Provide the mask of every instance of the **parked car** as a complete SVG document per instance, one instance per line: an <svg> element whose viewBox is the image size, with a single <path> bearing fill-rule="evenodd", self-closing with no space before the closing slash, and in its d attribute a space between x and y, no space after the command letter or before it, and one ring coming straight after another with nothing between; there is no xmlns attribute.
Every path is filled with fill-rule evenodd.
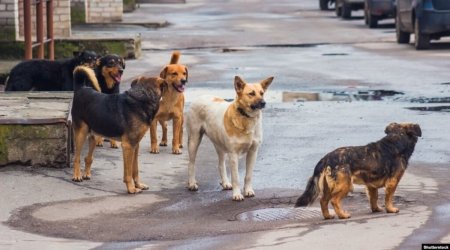
<svg viewBox="0 0 450 250"><path fill-rule="evenodd" d="M409 43L410 39L410 34L414 32L415 38L415 48L419 50L428 48L430 44L430 40L438 40L444 36L450 36L450 0L397 0L396 9L397 9L396 18L396 34L397 42L401 44Z"/></svg>
<svg viewBox="0 0 450 250"><path fill-rule="evenodd" d="M396 0L365 0L365 9L364 13L365 23L371 28L376 28L378 25L378 21L383 19L395 17L396 12L395 1Z"/></svg>
<svg viewBox="0 0 450 250"><path fill-rule="evenodd" d="M351 12L355 10L365 9L364 8L364 1L366 0L335 0L336 4L335 11L336 11L336 15L342 17L343 19L347 19L351 18Z"/></svg>
<svg viewBox="0 0 450 250"><path fill-rule="evenodd" d="M332 8L335 2L335 0L319 0L319 4L320 10L328 10Z"/></svg>

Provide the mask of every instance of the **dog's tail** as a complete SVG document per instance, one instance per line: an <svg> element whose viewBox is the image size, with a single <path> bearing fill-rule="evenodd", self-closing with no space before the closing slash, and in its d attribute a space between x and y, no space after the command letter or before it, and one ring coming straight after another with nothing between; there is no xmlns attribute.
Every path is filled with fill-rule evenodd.
<svg viewBox="0 0 450 250"><path fill-rule="evenodd" d="M180 56L180 52L178 51L174 51L172 54L171 61L170 59L170 64L178 64L178 63Z"/></svg>
<svg viewBox="0 0 450 250"><path fill-rule="evenodd" d="M319 195L320 193L320 189L319 182L323 171L325 167L323 160L321 160L316 166L314 170L314 174L309 179L305 190L303 194L298 198L296 202L295 207L304 207L312 204Z"/></svg>
<svg viewBox="0 0 450 250"><path fill-rule="evenodd" d="M94 70L86 66L79 66L74 69L73 75L74 87L74 91L76 91L83 87L91 87L98 91L98 92L102 92L100 87L96 76Z"/></svg>

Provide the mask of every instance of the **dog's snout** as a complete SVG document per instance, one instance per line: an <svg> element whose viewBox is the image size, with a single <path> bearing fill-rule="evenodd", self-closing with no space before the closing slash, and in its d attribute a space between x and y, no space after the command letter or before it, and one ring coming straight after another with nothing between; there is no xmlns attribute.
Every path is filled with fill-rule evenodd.
<svg viewBox="0 0 450 250"><path fill-rule="evenodd" d="M265 108L266 103L263 99L260 103L260 107L262 108Z"/></svg>
<svg viewBox="0 0 450 250"><path fill-rule="evenodd" d="M123 74L123 70L124 72L123 68L119 68L119 73L122 74Z"/></svg>
<svg viewBox="0 0 450 250"><path fill-rule="evenodd" d="M183 79L181 80L181 84L185 85L187 82L187 80Z"/></svg>

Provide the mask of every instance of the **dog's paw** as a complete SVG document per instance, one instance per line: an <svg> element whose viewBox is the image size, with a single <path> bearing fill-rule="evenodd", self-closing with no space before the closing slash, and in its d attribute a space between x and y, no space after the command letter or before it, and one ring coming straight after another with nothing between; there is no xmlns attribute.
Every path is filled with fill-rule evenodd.
<svg viewBox="0 0 450 250"><path fill-rule="evenodd" d="M91 175L90 175L84 174L86 175L83 175L82 179L85 180L90 180L91 179Z"/></svg>
<svg viewBox="0 0 450 250"><path fill-rule="evenodd" d="M167 142L160 141L162 142L158 145L161 146L167 146L168 145Z"/></svg>
<svg viewBox="0 0 450 250"><path fill-rule="evenodd" d="M155 154L159 154L159 149L156 148L152 148L150 151L150 153Z"/></svg>
<svg viewBox="0 0 450 250"><path fill-rule="evenodd" d="M141 189L137 188L130 188L127 190L129 194L135 194L140 193L143 191Z"/></svg>
<svg viewBox="0 0 450 250"><path fill-rule="evenodd" d="M72 177L72 181L77 182L82 182L83 181L83 177L82 179L81 175L75 175Z"/></svg>
<svg viewBox="0 0 450 250"><path fill-rule="evenodd" d="M99 147L103 147L103 142L96 142L96 146Z"/></svg>
<svg viewBox="0 0 450 250"><path fill-rule="evenodd" d="M232 188L232 184L229 182L224 182L220 183L224 191L225 190L231 190Z"/></svg>
<svg viewBox="0 0 450 250"><path fill-rule="evenodd" d="M377 206L376 208L371 208L371 209L373 213L382 212L383 210L383 209Z"/></svg>
<svg viewBox="0 0 450 250"><path fill-rule="evenodd" d="M244 196L240 193L234 193L233 196L233 200L236 201L242 201L244 200Z"/></svg>
<svg viewBox="0 0 450 250"><path fill-rule="evenodd" d="M119 148L116 142L115 141L111 141L110 143L110 147L113 148Z"/></svg>
<svg viewBox="0 0 450 250"><path fill-rule="evenodd" d="M172 151L173 154L182 154L182 151L179 149L175 149L175 147Z"/></svg>
<svg viewBox="0 0 450 250"><path fill-rule="evenodd" d="M198 191L198 184L195 182L191 183L188 183L188 190L191 191Z"/></svg>
<svg viewBox="0 0 450 250"><path fill-rule="evenodd" d="M249 189L244 190L244 193L245 197L254 197L255 195L255 193L253 189L251 188L247 188Z"/></svg>
<svg viewBox="0 0 450 250"><path fill-rule="evenodd" d="M324 219L327 220L333 219L336 217L332 215L327 215L325 216L324 214Z"/></svg>
<svg viewBox="0 0 450 250"><path fill-rule="evenodd" d="M343 213L342 211L342 213L338 215L339 219L347 219L351 217L352 216L348 213L344 211Z"/></svg>
<svg viewBox="0 0 450 250"><path fill-rule="evenodd" d="M149 188L149 186L145 184L141 183L139 183L134 186L137 188L143 190L148 190Z"/></svg>
<svg viewBox="0 0 450 250"><path fill-rule="evenodd" d="M395 207L386 207L386 212L389 213L398 213L399 211L399 209Z"/></svg>

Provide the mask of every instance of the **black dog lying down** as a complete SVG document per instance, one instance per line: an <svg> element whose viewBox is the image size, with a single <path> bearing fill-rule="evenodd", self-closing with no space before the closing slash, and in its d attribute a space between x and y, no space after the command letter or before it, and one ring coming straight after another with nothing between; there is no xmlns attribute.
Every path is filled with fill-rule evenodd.
<svg viewBox="0 0 450 250"><path fill-rule="evenodd" d="M24 61L16 65L11 71L5 87L5 91L72 91L73 89L73 72L75 68L80 65L84 65L94 67L95 64L98 57L96 53L91 51L85 51L83 52L74 52L74 58L54 61L39 59Z"/></svg>
<svg viewBox="0 0 450 250"><path fill-rule="evenodd" d="M123 93L119 94L105 94L97 91L101 89L98 83L93 70L87 67L79 66L74 70L75 88L72 108L71 112L73 124L75 149L73 163L74 170L72 180L77 181L87 180L91 178L91 165L93 161L93 152L95 148L95 135L99 135L121 141L123 151L124 171L124 175L123 180L126 185L128 193L137 193L149 188L139 180L138 161L139 142L148 130L152 121L158 110L162 91L166 86L164 79L157 77L141 77L133 81L130 89ZM80 163L80 156L83 144L87 136L89 137L89 149L88 154L85 158L85 170L83 175L81 174ZM85 86L93 86L96 90L90 87L82 87Z"/></svg>

